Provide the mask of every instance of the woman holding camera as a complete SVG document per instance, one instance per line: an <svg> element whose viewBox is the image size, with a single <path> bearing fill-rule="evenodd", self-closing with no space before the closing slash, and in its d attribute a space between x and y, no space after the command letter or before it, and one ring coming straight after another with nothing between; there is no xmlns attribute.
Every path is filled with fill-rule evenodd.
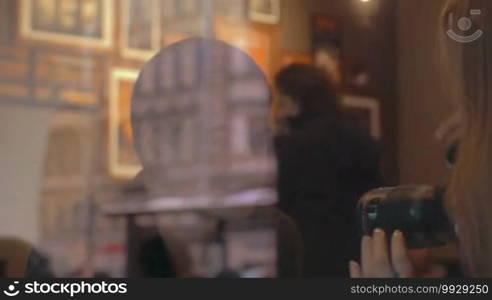
<svg viewBox="0 0 492 300"><path fill-rule="evenodd" d="M452 87L453 96L458 100L458 114L448 122L438 132L438 136L450 143L459 138L460 148L458 159L446 199L446 207L449 215L454 221L460 249L460 256L464 273L470 277L492 277L492 97L492 85L489 81L488 75L492 70L492 39L486 35L492 32L492 18L486 14L492 11L492 2L475 0L448 0L442 16L444 30L449 29L449 22L457 18L470 16L470 10L481 9L479 28L485 32L483 37L471 43L458 43L448 38L445 32L441 32L442 45L447 55L447 74L456 74L456 78L445 78L454 81L446 86ZM405 238L401 231L396 231L388 237L383 230L376 229L372 236L363 238L361 248L361 263L350 262L351 277L415 277L420 276L405 245Z"/></svg>

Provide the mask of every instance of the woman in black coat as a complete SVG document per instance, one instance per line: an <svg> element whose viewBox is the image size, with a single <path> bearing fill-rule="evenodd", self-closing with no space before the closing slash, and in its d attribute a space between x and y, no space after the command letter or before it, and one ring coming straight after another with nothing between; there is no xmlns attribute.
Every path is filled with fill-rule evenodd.
<svg viewBox="0 0 492 300"><path fill-rule="evenodd" d="M359 249L355 212L357 202L361 195L371 189L382 185L382 177L378 168L379 160L376 144L369 136L350 122L342 118L337 111L337 93L324 71L309 65L294 64L282 70L275 78L280 97L280 106L277 131L274 143L278 164L278 174L277 185L279 196L279 208L296 221L303 238L305 251L303 273L303 277L345 277L349 275L347 261L358 257Z"/></svg>

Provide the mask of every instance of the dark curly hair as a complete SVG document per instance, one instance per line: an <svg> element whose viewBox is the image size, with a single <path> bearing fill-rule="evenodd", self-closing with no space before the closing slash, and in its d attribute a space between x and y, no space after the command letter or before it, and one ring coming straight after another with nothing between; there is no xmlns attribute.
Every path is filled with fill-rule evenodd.
<svg viewBox="0 0 492 300"><path fill-rule="evenodd" d="M337 105L338 97L336 88L329 78L328 74L323 69L307 64L292 64L279 71L275 78L275 83L279 92L291 97L299 106L300 110L299 117L312 116L333 116L337 114Z"/></svg>

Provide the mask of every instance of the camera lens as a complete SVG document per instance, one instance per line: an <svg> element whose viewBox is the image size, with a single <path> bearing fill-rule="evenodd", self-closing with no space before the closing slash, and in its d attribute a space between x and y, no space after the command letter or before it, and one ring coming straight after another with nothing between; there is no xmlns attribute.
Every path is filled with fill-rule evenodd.
<svg viewBox="0 0 492 300"><path fill-rule="evenodd" d="M448 148L446 152L446 161L448 165L450 168L454 167L457 161L457 159L459 148L459 144L454 144Z"/></svg>
<svg viewBox="0 0 492 300"><path fill-rule="evenodd" d="M405 235L408 247L412 249L439 246L444 244L454 238L453 228L450 220L443 206L444 193L444 189L439 187L425 186L399 186L399 187L380 189L374 190L363 196L360 202L362 215L360 220L362 221L361 227L363 235L371 235L375 228L379 228L384 229L389 236L396 230L401 230Z"/></svg>

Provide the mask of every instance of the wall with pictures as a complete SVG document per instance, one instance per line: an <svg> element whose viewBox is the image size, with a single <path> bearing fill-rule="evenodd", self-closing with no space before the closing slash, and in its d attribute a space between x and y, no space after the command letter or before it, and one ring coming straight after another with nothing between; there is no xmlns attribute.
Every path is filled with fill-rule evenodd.
<svg viewBox="0 0 492 300"><path fill-rule="evenodd" d="M399 182L398 160L397 156L398 146L398 135L397 126L398 122L397 111L398 103L397 84L396 29L395 31L396 18L395 1L382 0L369 2L353 1L343 1L345 4L339 6L343 31L342 46L342 57L344 86L349 93L369 96L377 99L380 105L382 134L381 140L382 167L388 184L394 184ZM364 83L360 85L358 80L362 77Z"/></svg>
<svg viewBox="0 0 492 300"><path fill-rule="evenodd" d="M278 67L280 1L215 0L215 18L207 21L205 1L195 0L0 0L0 107L2 114L16 113L12 118L2 118L2 139L21 117L29 115L22 113L24 108L52 115L35 123L36 117L29 118L29 124L44 132L35 139L28 139L35 131L25 130L25 144L11 144L37 152L39 162L33 163L25 158L26 153L13 151L8 153L10 163L0 170L1 176L9 176L14 165L25 166L17 174L31 173L30 182L24 181L23 193L17 195L25 198L27 202L12 202L12 211L19 212L28 209L24 216L33 216L21 226L17 221L19 215L5 216L4 220L11 220L12 228L25 228L25 232L14 231L18 236L38 245L52 257L57 257L54 267L58 275L81 276L96 271L113 259L119 260L124 250L124 224L116 220L102 218L96 213L102 204L112 200L117 190L136 175L140 167L132 146L132 133L129 118L129 102L133 84L142 65L163 47L188 37L209 36L215 32L217 37L241 48L250 54L270 77ZM121 266L111 271L120 276L122 270ZM12 184L8 191L14 192L20 186ZM21 108L7 111L7 107ZM72 252L79 255L65 255Z"/></svg>
<svg viewBox="0 0 492 300"><path fill-rule="evenodd" d="M445 1L406 0L402 1L372 1L365 3L358 1L332 1L310 0L310 12L292 10L299 20L304 20L309 13L320 13L338 17L343 23L343 40L342 45L344 60L350 64L352 60L357 67L357 60L366 59L367 68L371 70L372 80L369 88L356 93L377 96L381 101L383 124L383 148L385 171L390 183L419 183L444 184L448 181L450 173L444 162L445 147L434 139L434 133L439 123L449 114L451 109L443 90L443 83L438 80L440 76L437 72L438 51L435 40L439 11ZM282 27L284 47L295 49L300 45L306 47L302 36L294 29L288 29L287 25ZM307 30L308 24L298 27ZM282 20L286 24L295 23Z"/></svg>
<svg viewBox="0 0 492 300"><path fill-rule="evenodd" d="M345 81L350 82L352 70L362 70L371 76L362 87L345 89L354 96L344 100L353 107L353 116L370 125L376 115L382 115L380 134L383 151L385 173L390 182L396 182L396 109L394 43L394 1L371 1L381 6L364 8L358 5L360 1L285 0L277 1L216 0L216 18L206 23L204 0L0 0L0 104L22 106L57 111L51 120L45 120L38 128L50 128L43 164L32 165L31 174L41 174L32 180L39 180L41 195L32 201L41 206L40 227L34 227L33 223L25 237L32 241L42 241L41 245L52 255L63 257L62 253L72 252L92 261L70 261L70 257L55 266L63 274L83 275L90 271L80 267L90 265L97 271L97 265L119 256L124 250L122 243L125 234L121 223L94 217L93 212L101 204L111 200L115 191L139 171L139 165L132 147L132 132L129 123L129 99L134 81L141 66L161 48L188 37L210 35L212 31L220 38L242 48L254 58L270 78L284 64L295 61L312 62L312 16L323 15L342 24L340 45ZM20 153L11 153L12 163L23 159ZM45 149L43 144L24 144L31 149ZM36 185L32 185L31 196L39 192ZM39 206L31 206L31 213L36 212ZM96 245L96 249L89 249L88 244ZM97 238L91 236L95 231L99 234Z"/></svg>
<svg viewBox="0 0 492 300"><path fill-rule="evenodd" d="M335 44L339 51L340 67L344 93L354 96L366 98L361 110L359 105L355 107L349 107L348 115L356 120L362 120L358 116L369 113L373 116L380 116L380 140L382 152L382 166L385 177L390 185L399 182L397 127L398 122L397 115L398 100L397 95L397 70L395 16L396 12L395 1L387 0L382 0L366 2L351 0L334 0L330 1L316 0L305 1L297 0L284 0L281 25L282 48L295 53L313 54L313 28L314 18L320 17L335 24L340 32L335 32ZM379 108L373 109L375 100ZM376 128L369 131L377 131Z"/></svg>

